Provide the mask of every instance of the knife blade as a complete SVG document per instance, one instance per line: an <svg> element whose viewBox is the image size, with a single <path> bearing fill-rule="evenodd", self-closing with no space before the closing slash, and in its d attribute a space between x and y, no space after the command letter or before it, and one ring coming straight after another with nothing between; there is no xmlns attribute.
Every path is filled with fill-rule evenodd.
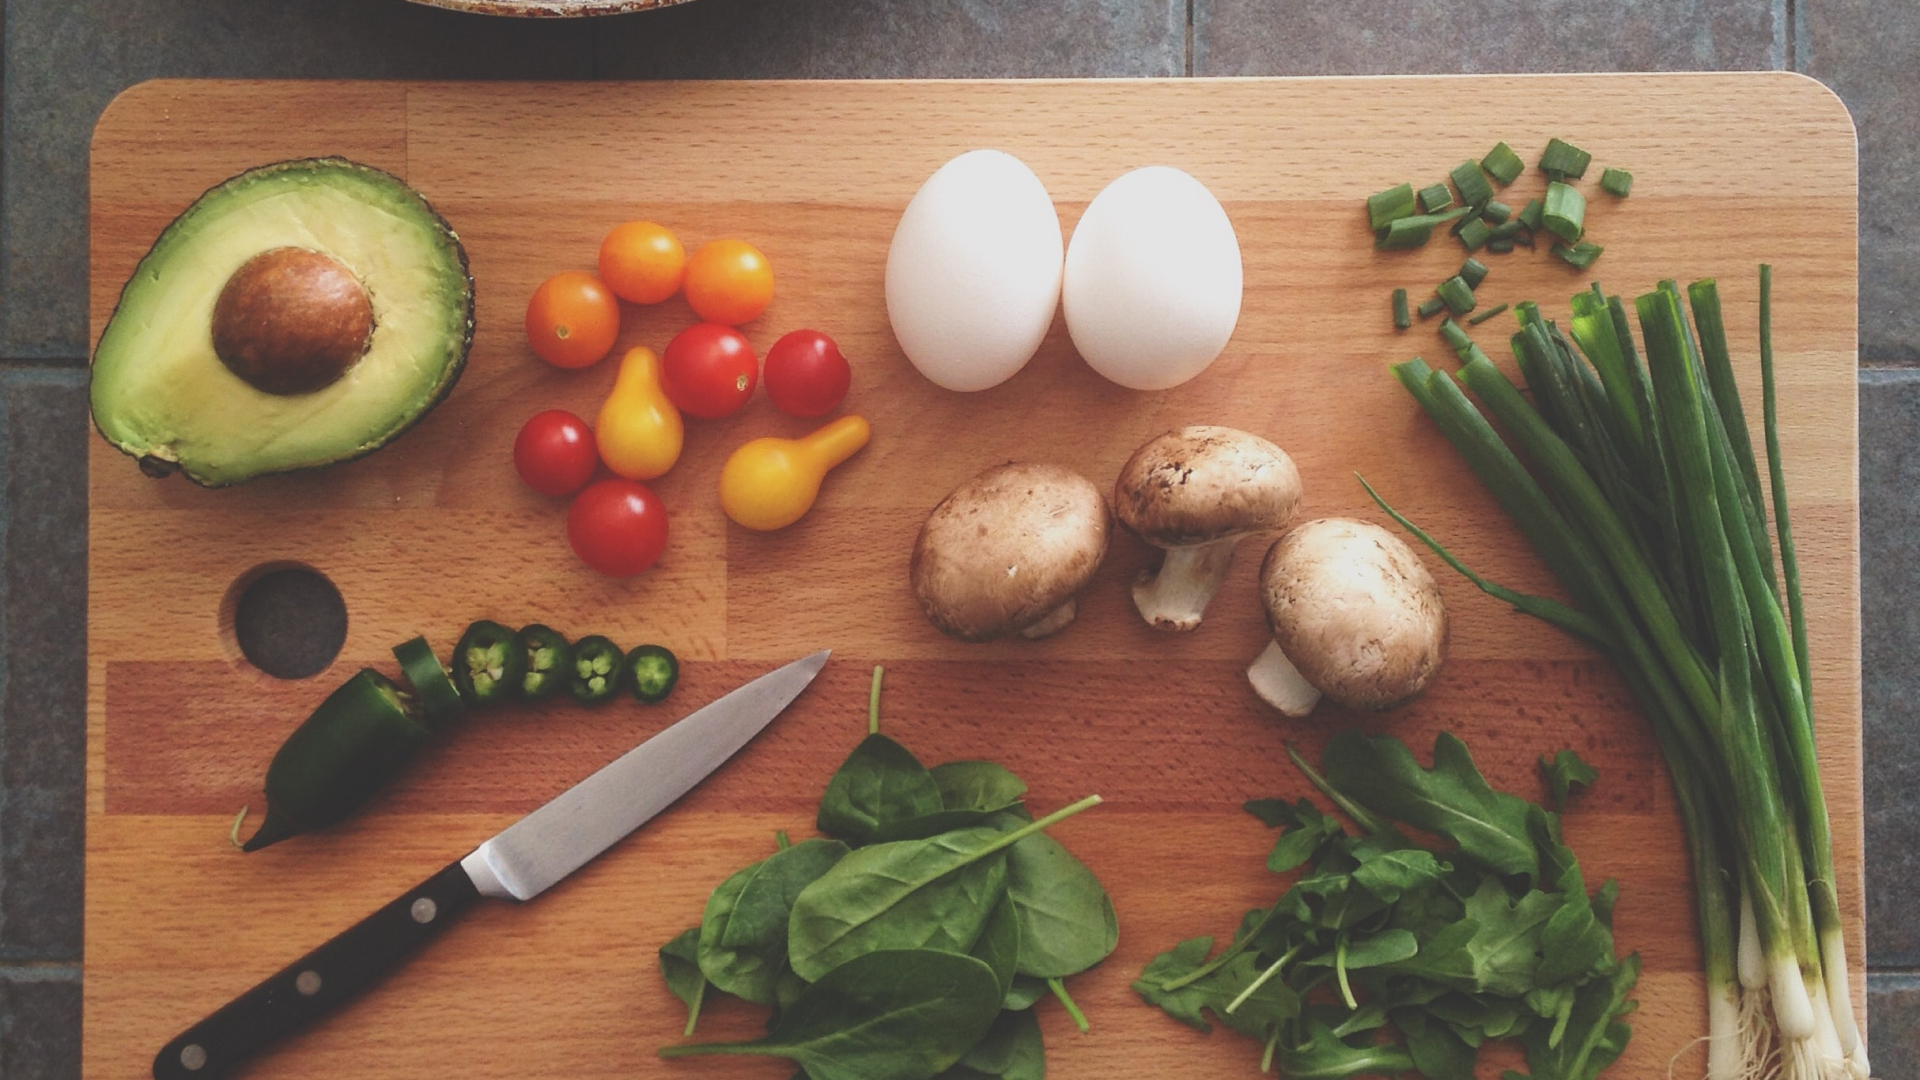
<svg viewBox="0 0 1920 1080"><path fill-rule="evenodd" d="M155 1080L204 1080L225 1075L266 1046L310 1024L378 980L482 897L524 902L546 890L665 809L738 751L797 698L824 666L830 651L823 650L767 673L684 717L482 843L479 847L180 1034L157 1053L152 1070Z"/></svg>

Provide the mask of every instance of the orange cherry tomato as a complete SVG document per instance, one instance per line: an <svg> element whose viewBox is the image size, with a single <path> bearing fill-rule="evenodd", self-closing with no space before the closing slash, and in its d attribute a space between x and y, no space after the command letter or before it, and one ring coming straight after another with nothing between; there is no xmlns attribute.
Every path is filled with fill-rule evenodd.
<svg viewBox="0 0 1920 1080"><path fill-rule="evenodd" d="M769 262L757 248L741 240L724 239L707 243L696 251L686 264L684 287L687 302L704 321L732 326L754 319L768 306L773 294L773 276Z"/></svg>
<svg viewBox="0 0 1920 1080"><path fill-rule="evenodd" d="M549 278L536 289L527 308L525 328L530 345L539 357L560 368L585 368L608 354L618 334L620 318L617 298L597 277L582 271L566 271Z"/></svg>
<svg viewBox="0 0 1920 1080"><path fill-rule="evenodd" d="M648 221L630 221L617 226L603 239L598 258L599 277L620 298L637 304L653 304L666 300L679 291L687 262L685 250L675 235L663 226Z"/></svg>

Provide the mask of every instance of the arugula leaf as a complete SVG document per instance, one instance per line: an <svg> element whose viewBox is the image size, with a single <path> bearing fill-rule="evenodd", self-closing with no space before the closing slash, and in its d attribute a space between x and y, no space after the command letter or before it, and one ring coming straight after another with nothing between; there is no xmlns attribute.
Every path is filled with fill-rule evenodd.
<svg viewBox="0 0 1920 1080"><path fill-rule="evenodd" d="M1171 1016L1200 1031L1212 1031L1207 1013L1239 1033L1264 1039L1285 1022L1299 1015L1301 1003L1298 994L1280 978L1270 979L1230 1013L1227 1008L1260 976L1265 967L1252 952L1239 953L1225 966L1169 992L1162 987L1198 970L1206 963L1214 939L1202 936L1181 943L1149 963L1132 987L1149 1003L1159 1006Z"/></svg>
<svg viewBox="0 0 1920 1080"><path fill-rule="evenodd" d="M1568 1021L1556 1044L1547 1025L1533 1025L1524 1038L1532 1080L1592 1080L1624 1050L1631 1030L1618 1020L1634 1008L1628 997L1637 981L1640 969L1638 953L1627 956L1607 978L1590 981L1577 990Z"/></svg>
<svg viewBox="0 0 1920 1080"><path fill-rule="evenodd" d="M1013 845L1007 853L1007 891L1021 921L1019 972L1042 978L1062 977L1078 974L1097 964L1116 948L1118 937L1117 918L1110 897L1092 872L1065 848L1044 833L1031 834Z"/></svg>
<svg viewBox="0 0 1920 1080"><path fill-rule="evenodd" d="M1565 749L1551 756L1543 754L1540 759L1540 763L1559 810L1564 811L1574 784L1588 789L1598 777L1598 770L1582 760L1573 749Z"/></svg>
<svg viewBox="0 0 1920 1080"><path fill-rule="evenodd" d="M698 963L698 942L700 929L696 927L684 931L659 948L658 955L663 977L670 991L688 1007L688 1017L683 1034L690 1037L695 1030L708 982Z"/></svg>
<svg viewBox="0 0 1920 1080"><path fill-rule="evenodd" d="M812 984L778 1018L772 1031L762 1038L744 1042L672 1045L659 1050L667 1058L712 1054L778 1056L800 1064L812 1080L924 1080L951 1067L988 1033L1000 1011L998 985L988 966L972 957L931 950L889 950L866 953L837 967Z"/></svg>
<svg viewBox="0 0 1920 1080"><path fill-rule="evenodd" d="M1279 1046L1275 1057L1280 1073L1291 1080L1326 1080L1367 1075L1391 1075L1412 1070L1416 1067L1411 1056L1399 1046L1369 1042L1356 1046L1341 1040L1325 1023L1310 1023L1307 1043L1297 1046Z"/></svg>
<svg viewBox="0 0 1920 1080"><path fill-rule="evenodd" d="M910 751L888 737L877 733L866 736L832 777L822 797L816 824L821 831L859 847L871 841L874 832L883 826L935 813L944 809L940 790L933 777Z"/></svg>
<svg viewBox="0 0 1920 1080"><path fill-rule="evenodd" d="M1558 884L1565 901L1543 927L1541 938L1542 959L1534 978L1543 987L1549 987L1602 974L1614 965L1614 941L1609 929L1600 922L1586 893L1578 864L1567 867Z"/></svg>
<svg viewBox="0 0 1920 1080"><path fill-rule="evenodd" d="M994 763L983 761L956 761L934 766L928 771L940 794L943 807L948 810L970 810L993 812L1006 809L1019 802L1027 792L1027 786L1012 772Z"/></svg>
<svg viewBox="0 0 1920 1080"><path fill-rule="evenodd" d="M789 961L795 973L814 981L858 955L878 950L934 949L963 954L973 947L1006 886L1005 834L992 827L977 827L918 841L885 843L857 849L802 891L795 901L789 927Z"/></svg>
<svg viewBox="0 0 1920 1080"><path fill-rule="evenodd" d="M1268 869L1276 873L1285 873L1305 863L1329 840L1345 836L1344 829L1337 820L1323 813L1309 800L1303 798L1293 805L1281 800L1251 800L1243 804L1245 809L1270 827L1284 829L1268 858Z"/></svg>
<svg viewBox="0 0 1920 1080"><path fill-rule="evenodd" d="M1368 737L1354 730L1335 735L1323 758L1329 782L1346 796L1391 819L1450 838L1458 847L1458 854L1500 874L1526 874L1531 885L1538 877L1538 859L1527 824L1532 804L1517 796L1493 790L1477 769L1465 744L1451 734L1441 733L1435 740L1432 769L1421 768L1405 745L1390 737Z"/></svg>
<svg viewBox="0 0 1920 1080"><path fill-rule="evenodd" d="M1420 1009L1403 1009L1390 1014L1392 1021L1405 1038L1407 1051L1418 1071L1429 1080L1474 1080L1477 1049L1469 1045L1446 1024Z"/></svg>
<svg viewBox="0 0 1920 1080"><path fill-rule="evenodd" d="M1437 860L1431 852L1421 848L1396 848L1388 850L1370 850L1368 846L1376 843L1372 837L1355 844L1354 852L1360 863L1352 875L1354 881L1378 899L1393 904L1408 892L1434 885L1452 870L1450 866Z"/></svg>

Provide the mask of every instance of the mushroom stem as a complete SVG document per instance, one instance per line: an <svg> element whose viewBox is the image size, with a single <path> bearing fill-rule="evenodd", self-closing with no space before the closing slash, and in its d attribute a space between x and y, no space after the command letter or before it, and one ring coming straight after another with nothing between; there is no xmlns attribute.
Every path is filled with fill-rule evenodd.
<svg viewBox="0 0 1920 1080"><path fill-rule="evenodd" d="M1277 642L1271 641L1247 670L1247 676L1256 693L1265 702L1290 717L1302 717L1311 712L1322 695L1321 691L1308 682L1286 655Z"/></svg>
<svg viewBox="0 0 1920 1080"><path fill-rule="evenodd" d="M1037 622L1019 631L1022 637L1035 640L1047 637L1061 630L1073 621L1077 613L1077 600L1070 596L1064 603L1050 612Z"/></svg>
<svg viewBox="0 0 1920 1080"><path fill-rule="evenodd" d="M1198 627L1209 602L1222 586L1231 568L1238 536L1231 536L1200 544L1168 548L1160 567L1144 570L1134 584L1132 592L1136 607L1145 621L1155 629L1177 632L1191 631Z"/></svg>

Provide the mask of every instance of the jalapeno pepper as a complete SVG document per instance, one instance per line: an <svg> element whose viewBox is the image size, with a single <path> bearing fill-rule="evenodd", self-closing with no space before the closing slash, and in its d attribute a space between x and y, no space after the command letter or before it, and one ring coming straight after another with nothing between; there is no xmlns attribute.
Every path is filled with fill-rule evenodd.
<svg viewBox="0 0 1920 1080"><path fill-rule="evenodd" d="M679 667L675 655L663 646L649 644L637 647L626 656L626 679L636 699L647 704L659 703L669 695L677 682Z"/></svg>
<svg viewBox="0 0 1920 1080"><path fill-rule="evenodd" d="M480 620L471 624L462 635L455 649L452 666L453 680L461 696L471 705L479 706L495 704L512 699L518 692L525 674L527 659L526 652L511 629L491 620Z"/></svg>
<svg viewBox="0 0 1920 1080"><path fill-rule="evenodd" d="M268 770L264 786L269 806L262 826L242 849L253 852L291 836L334 824L360 807L397 772L431 733L418 720L418 705L393 682L373 669L363 669L333 692L281 745Z"/></svg>
<svg viewBox="0 0 1920 1080"><path fill-rule="evenodd" d="M519 685L518 698L527 701L544 700L558 692L566 683L571 671L572 649L564 636L542 624L531 624L518 631L517 639L526 660L526 670Z"/></svg>
<svg viewBox="0 0 1920 1080"><path fill-rule="evenodd" d="M577 702L597 705L610 700L618 691L625 675L624 654L618 645L602 635L591 635L576 642L573 647L572 669L568 684L569 695Z"/></svg>
<svg viewBox="0 0 1920 1080"><path fill-rule="evenodd" d="M425 723L437 729L464 712L465 703L447 672L423 636L417 636L391 650L399 663L401 671L419 704Z"/></svg>

